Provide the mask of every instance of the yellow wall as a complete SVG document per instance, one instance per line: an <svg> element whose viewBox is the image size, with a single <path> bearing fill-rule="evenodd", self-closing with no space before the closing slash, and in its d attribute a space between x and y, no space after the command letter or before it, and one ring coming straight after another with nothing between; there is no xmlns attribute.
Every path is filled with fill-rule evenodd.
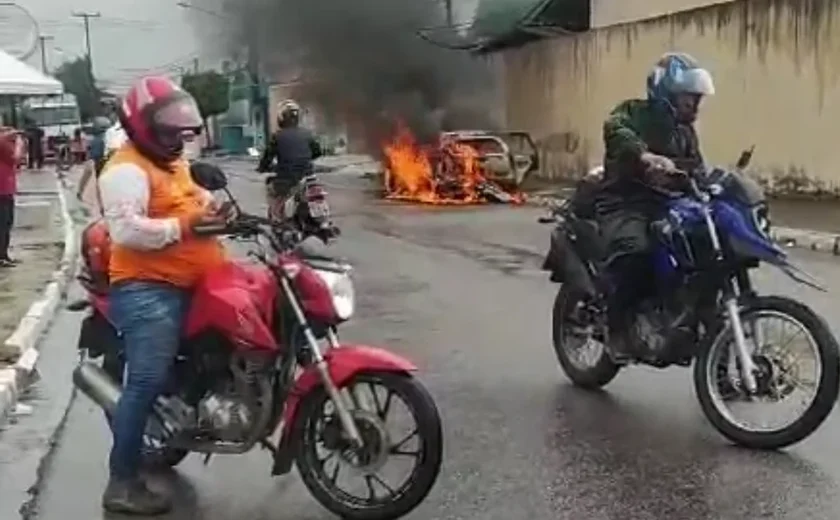
<svg viewBox="0 0 840 520"><path fill-rule="evenodd" d="M731 2L739 0L601 0L590 0L591 12L591 20L590 27L599 28L637 21L709 6Z"/></svg>
<svg viewBox="0 0 840 520"><path fill-rule="evenodd" d="M543 149L543 175L551 177L575 176L601 161L602 152L601 125L609 110L622 99L644 95L644 78L659 55L668 50L687 51L702 61L716 78L717 95L705 101L698 126L706 159L714 163L733 163L744 146L757 145L753 164L757 174L767 179L801 175L834 187L840 187L840 12L840 0L740 0L731 3L638 23L595 30L582 35L542 41L503 53L507 118L509 127L531 131Z"/></svg>

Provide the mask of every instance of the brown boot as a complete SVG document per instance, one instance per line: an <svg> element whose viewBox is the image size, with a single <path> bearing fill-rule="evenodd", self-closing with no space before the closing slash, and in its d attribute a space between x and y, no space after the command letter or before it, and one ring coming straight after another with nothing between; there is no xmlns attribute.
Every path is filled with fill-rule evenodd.
<svg viewBox="0 0 840 520"><path fill-rule="evenodd" d="M107 511L113 513L148 516L164 514L171 510L172 504L169 496L150 490L141 479L127 480L122 480L111 478L103 495L102 502L103 508Z"/></svg>

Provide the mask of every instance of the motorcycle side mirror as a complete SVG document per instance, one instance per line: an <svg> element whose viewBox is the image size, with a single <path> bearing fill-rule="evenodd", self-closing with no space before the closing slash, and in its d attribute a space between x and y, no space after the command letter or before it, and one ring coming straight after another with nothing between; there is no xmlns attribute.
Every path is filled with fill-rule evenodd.
<svg viewBox="0 0 840 520"><path fill-rule="evenodd" d="M743 151L740 156L735 166L739 169L743 169L747 167L750 162L755 149L755 144L748 149Z"/></svg>
<svg viewBox="0 0 840 520"><path fill-rule="evenodd" d="M228 186L228 179L222 170L215 165L204 162L193 162L190 167L190 173L194 182L203 188L211 192L223 190Z"/></svg>

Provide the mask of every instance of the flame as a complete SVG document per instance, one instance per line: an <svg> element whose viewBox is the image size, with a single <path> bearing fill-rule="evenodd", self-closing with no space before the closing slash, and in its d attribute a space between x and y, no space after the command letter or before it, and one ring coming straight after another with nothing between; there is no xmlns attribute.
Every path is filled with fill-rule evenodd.
<svg viewBox="0 0 840 520"><path fill-rule="evenodd" d="M435 145L421 146L407 127L399 123L393 140L383 146L386 162L384 178L385 198L412 201L431 204L475 204L488 202L487 198L482 192L482 187L492 183L485 178L481 165L479 153L471 146L450 140L442 140ZM524 197L519 194L509 194L513 203L524 203Z"/></svg>

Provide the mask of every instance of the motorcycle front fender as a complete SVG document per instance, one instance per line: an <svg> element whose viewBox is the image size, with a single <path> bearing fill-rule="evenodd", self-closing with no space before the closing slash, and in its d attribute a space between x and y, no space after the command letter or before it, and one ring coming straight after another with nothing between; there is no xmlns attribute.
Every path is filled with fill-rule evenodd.
<svg viewBox="0 0 840 520"><path fill-rule="evenodd" d="M377 372L408 373L416 371L417 367L410 361L385 349L365 345L347 344L330 350L324 355L330 376L336 386L340 388L357 374L363 372ZM301 425L299 425L301 404L316 390L323 385L316 365L309 365L296 380L294 386L287 397L283 414L281 439L276 451L272 475L285 475L291 470L298 443L296 432L300 432Z"/></svg>
<svg viewBox="0 0 840 520"><path fill-rule="evenodd" d="M357 374L363 372L387 372L408 373L416 371L417 367L411 361L388 350L370 346L354 344L350 344L331 349L324 355L330 377L336 386L340 388ZM300 404L311 393L322 385L321 377L315 364L305 367L303 372L297 379L293 388L288 396L283 416L284 422L284 439L290 434L297 419Z"/></svg>

